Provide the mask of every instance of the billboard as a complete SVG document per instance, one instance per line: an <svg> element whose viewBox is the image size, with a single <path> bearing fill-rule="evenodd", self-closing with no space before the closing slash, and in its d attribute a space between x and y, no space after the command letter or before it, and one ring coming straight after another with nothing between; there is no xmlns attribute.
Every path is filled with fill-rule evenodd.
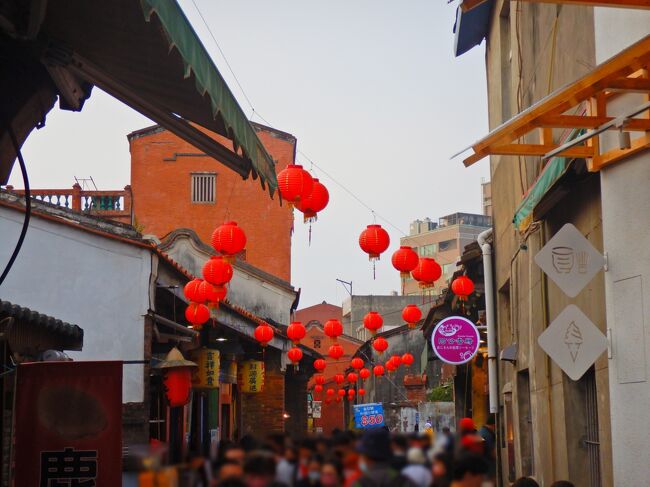
<svg viewBox="0 0 650 487"><path fill-rule="evenodd" d="M370 428L384 426L384 411L382 403L369 403L365 404L353 405L355 428Z"/></svg>

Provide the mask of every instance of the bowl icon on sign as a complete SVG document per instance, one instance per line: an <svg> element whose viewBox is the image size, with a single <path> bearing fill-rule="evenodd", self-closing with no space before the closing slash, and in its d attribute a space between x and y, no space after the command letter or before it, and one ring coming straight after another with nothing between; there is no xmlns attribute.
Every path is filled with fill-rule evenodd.
<svg viewBox="0 0 650 487"><path fill-rule="evenodd" d="M453 323L446 323L442 325L441 325L438 331L444 336L449 337L455 335L461 328L461 326L457 324Z"/></svg>
<svg viewBox="0 0 650 487"><path fill-rule="evenodd" d="M561 246L557 247L552 247L552 262L553 266L557 272L561 274L566 273L567 274L571 272L574 266L574 250L570 247L566 247Z"/></svg>

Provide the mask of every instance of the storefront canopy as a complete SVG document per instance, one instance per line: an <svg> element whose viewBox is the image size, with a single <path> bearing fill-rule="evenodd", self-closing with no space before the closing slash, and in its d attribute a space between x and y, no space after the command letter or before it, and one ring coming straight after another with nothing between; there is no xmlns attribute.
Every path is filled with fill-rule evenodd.
<svg viewBox="0 0 650 487"><path fill-rule="evenodd" d="M0 127L0 180L5 182L16 154L6 131L9 122L21 144L33 128L43 123L58 96L62 109L81 110L94 84L245 177L260 177L263 187L266 182L272 194L277 185L274 164L192 27L175 0L115 0L107 1L69 0L46 0L27 2L13 1L0 14L0 52L7 61L0 68L3 123ZM233 148L224 147L197 125L233 141Z"/></svg>
<svg viewBox="0 0 650 487"><path fill-rule="evenodd" d="M650 35L596 67L585 76L551 94L505 123L471 146L473 153L463 161L467 167L489 155L539 156L548 159L554 157L585 158L590 171L596 171L650 147L650 119L647 115L650 104L641 102L636 108L614 116L608 112L608 104L621 94L640 93L647 97L650 93L650 79L647 74L650 67ZM616 130L627 133L641 133L638 137L629 137L629 143L614 147L601 146L598 135L609 130ZM578 130L586 129L583 134L565 143L557 135L557 131ZM538 132L539 143L529 143L523 139L533 132Z"/></svg>

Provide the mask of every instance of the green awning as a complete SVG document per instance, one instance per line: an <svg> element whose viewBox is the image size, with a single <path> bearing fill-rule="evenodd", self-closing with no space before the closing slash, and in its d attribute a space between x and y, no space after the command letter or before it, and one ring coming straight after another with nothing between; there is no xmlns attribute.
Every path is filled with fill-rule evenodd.
<svg viewBox="0 0 650 487"><path fill-rule="evenodd" d="M175 0L46 0L24 3L19 0L8 0L17 7L7 10L12 16L0 16L0 55L11 61L12 68L5 73L0 104L11 108L8 118L16 126L20 144L37 123L43 121L57 94L62 109L80 110L94 85L114 96L246 178L259 176L263 186L267 183L272 194L276 187L275 165L184 14ZM4 127L0 127L0 176L5 176L15 157L6 140ZM25 84L26 76L34 82ZM214 133L231 140L214 137Z"/></svg>

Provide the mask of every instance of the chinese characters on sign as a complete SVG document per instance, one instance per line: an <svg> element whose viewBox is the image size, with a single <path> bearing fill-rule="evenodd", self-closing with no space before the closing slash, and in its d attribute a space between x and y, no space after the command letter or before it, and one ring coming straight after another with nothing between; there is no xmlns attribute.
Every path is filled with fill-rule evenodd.
<svg viewBox="0 0 650 487"><path fill-rule="evenodd" d="M217 388L219 385L220 354L218 350L203 348L198 351L198 354L196 361L198 368L196 374L194 377L194 386L200 388Z"/></svg>
<svg viewBox="0 0 650 487"><path fill-rule="evenodd" d="M92 450L84 451L71 448L66 448L62 451L47 451L41 452L40 461L40 487L95 487L97 478L97 450Z"/></svg>
<svg viewBox="0 0 650 487"><path fill-rule="evenodd" d="M243 393L258 393L263 391L265 376L264 362L252 360L242 362L239 372L239 385Z"/></svg>
<svg viewBox="0 0 650 487"><path fill-rule="evenodd" d="M354 412L355 428L370 428L382 426L384 425L384 414L383 405L380 403L370 403L366 404L353 405Z"/></svg>
<svg viewBox="0 0 650 487"><path fill-rule="evenodd" d="M480 337L479 332L475 325L469 320L463 317L457 316L453 316L444 319L439 322L434 329L431 339L432 347L437 356L444 362L455 365L463 364L470 361L476 354L480 345Z"/></svg>

